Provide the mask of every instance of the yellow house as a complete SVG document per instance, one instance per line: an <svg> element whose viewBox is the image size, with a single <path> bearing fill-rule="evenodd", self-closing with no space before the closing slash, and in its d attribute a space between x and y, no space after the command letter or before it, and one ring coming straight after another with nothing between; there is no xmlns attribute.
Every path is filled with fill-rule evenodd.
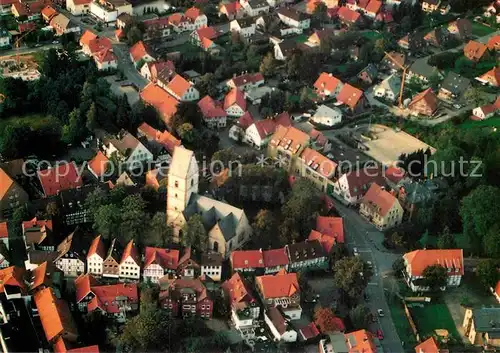
<svg viewBox="0 0 500 353"><path fill-rule="evenodd" d="M466 336L471 344L478 346L487 346L487 348L500 347L500 307L484 307L486 308L467 309L464 317L463 326L462 324Z"/></svg>
<svg viewBox="0 0 500 353"><path fill-rule="evenodd" d="M363 198L360 207L360 214L374 224L378 229L383 230L396 226L402 222L403 214L403 209L396 197L377 184L376 183L372 183L369 189Z"/></svg>
<svg viewBox="0 0 500 353"><path fill-rule="evenodd" d="M321 192L333 191L334 183L334 179L336 178L337 170L337 163L327 158L317 151L313 150L312 148L306 147L302 152L295 160L294 166L292 170L293 175L304 177L313 182Z"/></svg>
<svg viewBox="0 0 500 353"><path fill-rule="evenodd" d="M268 145L268 156L274 159L278 166L289 171L294 165L296 158L301 155L302 152L306 147L310 145L310 136L303 132L291 126L286 127L279 124Z"/></svg>

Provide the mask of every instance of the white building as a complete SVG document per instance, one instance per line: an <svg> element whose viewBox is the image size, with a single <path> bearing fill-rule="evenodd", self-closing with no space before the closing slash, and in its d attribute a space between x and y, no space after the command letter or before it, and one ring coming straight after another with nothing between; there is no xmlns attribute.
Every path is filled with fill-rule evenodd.
<svg viewBox="0 0 500 353"><path fill-rule="evenodd" d="M93 241L91 245L87 254L87 273L96 276L102 276L103 272L103 265L104 259L106 255L105 246L101 235L98 235Z"/></svg>
<svg viewBox="0 0 500 353"><path fill-rule="evenodd" d="M165 90L178 100L183 101L194 101L200 99L199 91L197 90L192 82L188 81L181 76L177 74L168 84Z"/></svg>
<svg viewBox="0 0 500 353"><path fill-rule="evenodd" d="M153 160L153 154L136 138L128 132L122 131L115 137L104 136L102 139L102 145L101 147L106 157L110 158L114 155L130 170Z"/></svg>
<svg viewBox="0 0 500 353"><path fill-rule="evenodd" d="M291 27L298 28L302 29L302 30L310 28L310 16L302 12L296 10L292 8L282 7L277 12L279 19L285 24Z"/></svg>
<svg viewBox="0 0 500 353"><path fill-rule="evenodd" d="M342 174L334 185L334 192L342 198L347 204L354 204L359 203L374 181L380 185L384 185L384 179L379 168L362 168L357 171L349 171L348 173Z"/></svg>
<svg viewBox="0 0 500 353"><path fill-rule="evenodd" d="M478 118L481 120L487 119L493 116L499 111L500 111L500 98L498 98L496 102L492 104L488 104L483 106L474 108L473 111L473 116Z"/></svg>
<svg viewBox="0 0 500 353"><path fill-rule="evenodd" d="M201 276L205 276L209 277L214 281L220 281L222 273L222 266L223 258L219 253L215 253L211 252L212 253L202 253L201 258Z"/></svg>
<svg viewBox="0 0 500 353"><path fill-rule="evenodd" d="M269 12L270 7L266 0L240 0L240 3L244 10L246 14L250 17L256 16L260 14L267 13Z"/></svg>
<svg viewBox="0 0 500 353"><path fill-rule="evenodd" d="M63 272L65 277L77 277L85 272L85 259L83 255L86 249L82 249L82 242L83 236L78 228L62 241L57 248L58 255L54 262L57 268Z"/></svg>
<svg viewBox="0 0 500 353"><path fill-rule="evenodd" d="M121 261L119 267L119 275L120 279L124 279L139 280L141 273L141 266L140 257L132 239L127 245L123 253Z"/></svg>
<svg viewBox="0 0 500 353"><path fill-rule="evenodd" d="M254 35L255 35L256 26L255 22L253 18L250 18L246 17L248 18L236 19L230 22L230 31L234 33L239 33L240 36L244 38L248 38Z"/></svg>
<svg viewBox="0 0 500 353"><path fill-rule="evenodd" d="M79 16L90 12L90 5L92 1L93 0L66 0L66 8L71 14L75 16Z"/></svg>
<svg viewBox="0 0 500 353"><path fill-rule="evenodd" d="M143 281L145 282L158 283L159 279L169 273L174 273L176 272L179 260L179 250L155 248L151 247L145 247L145 255L143 271Z"/></svg>
<svg viewBox="0 0 500 353"><path fill-rule="evenodd" d="M392 74L381 82L381 83L375 86L373 92L376 97L384 98L390 101L395 101L399 96L401 85L401 77L395 74Z"/></svg>
<svg viewBox="0 0 500 353"><path fill-rule="evenodd" d="M342 118L342 114L341 110L335 107L329 107L325 105L320 105L315 114L311 118L312 121L323 125L329 126L333 126L341 122Z"/></svg>
<svg viewBox="0 0 500 353"><path fill-rule="evenodd" d="M275 122L269 119L264 120L260 120L254 123L248 127L245 131L245 135L243 139L244 142L259 149L260 149L266 146L274 132L275 132L276 126Z"/></svg>
<svg viewBox="0 0 500 353"><path fill-rule="evenodd" d="M189 8L184 14L184 16L188 19L190 23L189 30L193 30L205 27L207 27L208 23L207 15L203 14L201 10L193 6L193 7Z"/></svg>
<svg viewBox="0 0 500 353"><path fill-rule="evenodd" d="M463 249L434 249L430 250L422 249L409 252L403 255L403 259L405 264L404 276L408 285L414 292L419 291L427 291L431 289L423 283L423 275L424 271L428 266L441 265L447 269L447 287L455 287L460 285L462 276L464 275ZM440 289L445 290L446 286Z"/></svg>
<svg viewBox="0 0 500 353"><path fill-rule="evenodd" d="M274 340L278 342L280 341L287 342L296 342L297 338L297 332L291 328L286 320L278 308L272 307L265 311L264 315L264 319L272 334L274 336Z"/></svg>
<svg viewBox="0 0 500 353"><path fill-rule="evenodd" d="M105 23L114 24L120 14L125 13L131 15L133 14L133 10L132 5L125 0L111 0L105 1L102 0L98 1L92 1L90 4L90 13L92 16Z"/></svg>

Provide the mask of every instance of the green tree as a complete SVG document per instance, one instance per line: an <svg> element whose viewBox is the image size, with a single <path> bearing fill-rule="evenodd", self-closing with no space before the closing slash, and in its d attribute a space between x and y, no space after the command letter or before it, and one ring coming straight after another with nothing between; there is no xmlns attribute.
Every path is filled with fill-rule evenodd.
<svg viewBox="0 0 500 353"><path fill-rule="evenodd" d="M427 266L422 273L423 277L423 281L424 285L428 287L432 290L437 290L442 287L446 286L447 282L447 269L441 265L437 264L435 265Z"/></svg>
<svg viewBox="0 0 500 353"><path fill-rule="evenodd" d="M186 224L183 228L182 238L181 240L184 246L188 247L192 247L199 250L203 252L206 251L208 244L208 236L203 224L202 216L198 214L194 214L190 218Z"/></svg>
<svg viewBox="0 0 500 353"><path fill-rule="evenodd" d="M86 114L86 127L89 132L93 132L97 126L97 109L95 103L93 102L90 107Z"/></svg>
<svg viewBox="0 0 500 353"><path fill-rule="evenodd" d="M195 131L192 124L188 123L184 123L178 127L176 131L180 138L187 143L193 143L195 139Z"/></svg>
<svg viewBox="0 0 500 353"><path fill-rule="evenodd" d="M68 124L63 126L63 134L62 139L65 143L70 144L78 142L84 137L85 133L85 129L83 128L84 124L82 123L80 114L80 110L75 108L69 115L69 119Z"/></svg>
<svg viewBox="0 0 500 353"><path fill-rule="evenodd" d="M200 93L201 98L202 96L208 95L212 97L216 97L219 93L218 86L218 82L214 74L212 73L206 73L205 75L201 76L199 81L198 81L196 85Z"/></svg>
<svg viewBox="0 0 500 353"><path fill-rule="evenodd" d="M151 219L149 229L145 234L144 245L146 246L161 247L161 248L165 247L172 242L173 238L173 230L171 226L167 225L166 216L165 212L156 212Z"/></svg>
<svg viewBox="0 0 500 353"><path fill-rule="evenodd" d="M393 262L392 267L393 272L396 277L402 277L402 271L406 270L405 269L405 264L403 258L398 258Z"/></svg>
<svg viewBox="0 0 500 353"><path fill-rule="evenodd" d="M97 187L95 189L88 194L85 200L85 208L89 211L92 216L96 216L95 215L100 207L108 203L109 201L109 195L103 188Z"/></svg>
<svg viewBox="0 0 500 353"><path fill-rule="evenodd" d="M98 208L94 215L94 223L93 228L99 233L106 239L110 239L117 235L117 231L119 228L121 219L120 214L120 208L113 204L103 205Z"/></svg>
<svg viewBox="0 0 500 353"><path fill-rule="evenodd" d="M274 56L270 51L262 60L259 70L265 77L269 77L275 74L276 63L274 57Z"/></svg>
<svg viewBox="0 0 500 353"><path fill-rule="evenodd" d="M124 243L134 239L138 244L142 244L142 238L139 236L142 235L148 221L146 211L146 204L140 195L130 195L123 199L121 210L121 223L120 225L122 241Z"/></svg>
<svg viewBox="0 0 500 353"><path fill-rule="evenodd" d="M367 329L369 325L370 317L372 315L369 309L369 308L362 304L359 304L350 310L349 315L352 324L354 328L354 329L358 330L363 329Z"/></svg>
<svg viewBox="0 0 500 353"><path fill-rule="evenodd" d="M327 6L323 3L317 3L312 16L314 20L320 23L326 22L328 19L328 15L327 10L328 12Z"/></svg>
<svg viewBox="0 0 500 353"><path fill-rule="evenodd" d="M127 34L127 43L130 47L131 46L135 44L143 39L143 33L139 27L135 25L131 27L126 34Z"/></svg>
<svg viewBox="0 0 500 353"><path fill-rule="evenodd" d="M477 87L471 87L464 93L464 97L465 101L473 103L474 107L482 106L489 103L489 96L485 94L482 90Z"/></svg>
<svg viewBox="0 0 500 353"><path fill-rule="evenodd" d="M48 203L46 207L46 213L48 217L53 218L60 214L59 213L60 211L57 203L53 201L52 201Z"/></svg>
<svg viewBox="0 0 500 353"><path fill-rule="evenodd" d="M495 286L499 279L500 278L498 270L498 260L494 259L482 259L478 264L476 270L476 275L481 283L485 290L489 291L490 288Z"/></svg>
<svg viewBox="0 0 500 353"><path fill-rule="evenodd" d="M336 262L333 267L334 275L334 283L347 297L347 301L355 301L361 296L372 274L366 263L365 263L358 257L346 257Z"/></svg>
<svg viewBox="0 0 500 353"><path fill-rule="evenodd" d="M276 234L277 230L275 219L275 216L272 211L263 209L261 209L257 214L254 221L253 225L254 237L258 244L266 248L270 247L272 244L272 235Z"/></svg>
<svg viewBox="0 0 500 353"><path fill-rule="evenodd" d="M490 257L496 258L500 258L500 227L497 223L484 235L483 242L483 246L485 254Z"/></svg>
<svg viewBox="0 0 500 353"><path fill-rule="evenodd" d="M443 249L452 249L456 247L454 236L451 232L448 226L445 226L443 232L439 234L437 244L438 248Z"/></svg>

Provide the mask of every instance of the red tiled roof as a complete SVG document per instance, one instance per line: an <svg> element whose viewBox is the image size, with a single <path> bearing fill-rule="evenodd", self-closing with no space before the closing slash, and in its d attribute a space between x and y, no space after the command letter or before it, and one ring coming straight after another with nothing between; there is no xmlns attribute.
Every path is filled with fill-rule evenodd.
<svg viewBox="0 0 500 353"><path fill-rule="evenodd" d="M115 61L117 61L117 57L116 57L111 49L105 49L107 50L102 50L94 54L94 58L100 63L107 63Z"/></svg>
<svg viewBox="0 0 500 353"><path fill-rule="evenodd" d="M287 253L285 248L278 248L280 249L275 249L267 250L262 253L263 257L264 267L270 267L283 266L288 265L289 261Z"/></svg>
<svg viewBox="0 0 500 353"><path fill-rule="evenodd" d="M235 87L240 87L250 82L254 84L259 81L263 81L264 79L263 75L260 73L247 73L249 74L245 74L238 76L234 77L229 81L232 81Z"/></svg>
<svg viewBox="0 0 500 353"><path fill-rule="evenodd" d="M461 275L464 275L463 250L461 249L434 249L430 250L422 249L409 252L403 255L404 260L410 265L411 275L414 276L422 276L424 270L429 266L438 264L450 269L455 269L455 272L449 272L448 275L456 275L457 269Z"/></svg>
<svg viewBox="0 0 500 353"><path fill-rule="evenodd" d="M237 1L233 1L235 2L232 2L224 4L221 5L221 8L224 7L228 15L233 15L237 13L241 8L241 6L239 2Z"/></svg>
<svg viewBox="0 0 500 353"><path fill-rule="evenodd" d="M438 100L432 89L433 88L429 88L421 92L414 97L408 106L410 108L415 104L420 101L423 100L430 108L433 112L437 109L438 104Z"/></svg>
<svg viewBox="0 0 500 353"><path fill-rule="evenodd" d="M45 195L46 197L56 195L60 191L72 189L82 185L82 179L77 170L75 163L71 162L72 163L59 164L54 167L38 171L38 177Z"/></svg>
<svg viewBox="0 0 500 353"><path fill-rule="evenodd" d="M471 40L465 45L465 46L463 50L464 54L469 60L474 61L479 61L483 56L486 52L488 48L485 44Z"/></svg>
<svg viewBox="0 0 500 353"><path fill-rule="evenodd" d="M345 84L342 88L337 97L337 101L342 102L348 106L352 109L356 109L355 108L360 100L363 96L363 91L354 87L349 84Z"/></svg>
<svg viewBox="0 0 500 353"><path fill-rule="evenodd" d="M358 0L357 5L358 8L366 9L370 0Z"/></svg>
<svg viewBox="0 0 500 353"><path fill-rule="evenodd" d="M0 200L2 200L9 190L14 183L14 181L4 170L0 168Z"/></svg>
<svg viewBox="0 0 500 353"><path fill-rule="evenodd" d="M245 111L247 106L245 98L244 93L236 87L231 90L225 97L224 102L224 109L227 109L235 104L240 107L243 111Z"/></svg>
<svg viewBox="0 0 500 353"><path fill-rule="evenodd" d="M180 75L176 74L172 80L168 83L167 88L173 92L173 93L179 97L182 97L188 90L192 85L190 82L185 79Z"/></svg>
<svg viewBox="0 0 500 353"><path fill-rule="evenodd" d="M36 28L36 24L33 22L29 22L25 23L20 23L18 24L18 28L19 32L23 33L32 29Z"/></svg>
<svg viewBox="0 0 500 353"><path fill-rule="evenodd" d="M363 198L362 203L366 207L371 209L375 207L376 209L376 213L384 217L392 208L396 201L396 198L390 193L377 184L376 183L372 183L369 189Z"/></svg>
<svg viewBox="0 0 500 353"><path fill-rule="evenodd" d="M140 96L142 100L156 108L162 116L162 120L167 124L169 124L171 117L175 114L177 110L177 106L179 102L172 96L167 92L160 87L152 83L150 83L141 91Z"/></svg>
<svg viewBox="0 0 500 353"><path fill-rule="evenodd" d="M488 49L493 50L499 50L500 48L500 35L495 35L489 39L487 45Z"/></svg>
<svg viewBox="0 0 500 353"><path fill-rule="evenodd" d="M100 257L104 259L106 255L106 252L104 242L101 235L98 235L92 242L88 252L87 257L88 258L95 254L99 255Z"/></svg>
<svg viewBox="0 0 500 353"><path fill-rule="evenodd" d="M52 220L44 220L42 219L40 220L36 217L28 221L23 221L22 225L25 230L25 231L31 228L41 228L45 227L51 230L52 230Z"/></svg>
<svg viewBox="0 0 500 353"><path fill-rule="evenodd" d="M255 284L259 287L261 292L264 299L276 298L289 297L300 291L296 273L286 273L280 272L274 275L269 275L259 276L255 278Z"/></svg>
<svg viewBox="0 0 500 353"><path fill-rule="evenodd" d="M406 173L405 173L404 169L392 166L385 170L385 177L391 181L396 184L404 178Z"/></svg>
<svg viewBox="0 0 500 353"><path fill-rule="evenodd" d="M7 5L12 4L18 1L19 0L0 0L0 5Z"/></svg>
<svg viewBox="0 0 500 353"><path fill-rule="evenodd" d="M324 234L321 233L315 230L311 230L310 235L309 233L308 241L311 241L316 240L320 242L326 254L329 254L335 244L335 238L331 236Z"/></svg>
<svg viewBox="0 0 500 353"><path fill-rule="evenodd" d="M354 171L350 171L345 174L347 181L349 189L349 193L352 197L356 197L363 194L368 191L370 184L375 182L380 185L384 185L384 179L381 171L377 168L370 168L362 168Z"/></svg>
<svg viewBox="0 0 500 353"><path fill-rule="evenodd" d="M26 286L24 281L25 269L20 267L15 266L11 266L0 270L0 293L4 293L4 288L6 285L20 288L23 293L26 292Z"/></svg>
<svg viewBox="0 0 500 353"><path fill-rule="evenodd" d="M201 37L201 44L202 48L207 49L208 49L215 43L212 40L206 37Z"/></svg>
<svg viewBox="0 0 500 353"><path fill-rule="evenodd" d="M176 270L178 265L179 257L179 250L171 249L166 249L150 247L145 247L145 253L144 268L145 268L154 263L158 264L160 266L165 269Z"/></svg>
<svg viewBox="0 0 500 353"><path fill-rule="evenodd" d="M331 74L324 72L320 74L320 75L314 84L314 86L318 91L327 90L333 93L338 85L342 83L340 80Z"/></svg>
<svg viewBox="0 0 500 353"><path fill-rule="evenodd" d="M132 46L129 51L133 59L134 63L136 63L140 61L144 56L148 55L152 56L149 49L143 41L141 40Z"/></svg>
<svg viewBox="0 0 500 353"><path fill-rule="evenodd" d="M195 7L191 7L185 11L185 17L188 18L194 22L198 17L199 16L203 14L200 9L199 9Z"/></svg>
<svg viewBox="0 0 500 353"><path fill-rule="evenodd" d="M269 144L272 147L280 147L287 150L292 152L294 155L298 152L301 147L306 146L310 139L309 135L298 129L294 127L285 127L281 125L278 125L275 132L270 141Z"/></svg>
<svg viewBox="0 0 500 353"><path fill-rule="evenodd" d="M60 335L67 332L72 334L77 335L77 330L73 321L72 316L67 303L64 300L56 298L51 288L46 288L34 294L34 299L47 340L50 342Z"/></svg>
<svg viewBox="0 0 500 353"><path fill-rule="evenodd" d="M94 157L88 164L88 168L91 169L94 174L98 176L98 177L103 175L106 171L108 166L109 160L101 151L97 151L99 152Z"/></svg>
<svg viewBox="0 0 500 353"><path fill-rule="evenodd" d="M93 346L88 346L84 347L71 349L66 352L68 353L99 353L99 346L97 345L91 345Z"/></svg>
<svg viewBox="0 0 500 353"><path fill-rule="evenodd" d="M357 12L349 9L350 8L344 7L340 7L337 13L340 19L343 21L351 23L355 23L360 17L360 13Z"/></svg>
<svg viewBox="0 0 500 353"><path fill-rule="evenodd" d="M8 236L8 232L7 223L6 221L4 222L0 222L0 238L7 238Z"/></svg>
<svg viewBox="0 0 500 353"><path fill-rule="evenodd" d="M203 27L196 30L196 32L200 41L201 39L202 38L213 39L217 37L217 33L213 27Z"/></svg>
<svg viewBox="0 0 500 353"><path fill-rule="evenodd" d="M228 280L224 282L221 286L225 293L229 299L230 306L242 302L252 303L250 302L255 302L255 298L253 296L251 292L251 288L242 276L237 272Z"/></svg>
<svg viewBox="0 0 500 353"><path fill-rule="evenodd" d="M307 166L326 178L330 179L334 177L337 167L337 163L327 158L317 151L310 148L306 148L301 152L300 158L303 162Z"/></svg>
<svg viewBox="0 0 500 353"><path fill-rule="evenodd" d="M316 219L316 225L315 229L321 233L334 237L337 243L345 243L343 221L342 217L338 217L318 216Z"/></svg>
<svg viewBox="0 0 500 353"><path fill-rule="evenodd" d="M434 338L435 337L430 337L430 338L422 342L416 346L415 347L415 352L418 353L439 353L439 348Z"/></svg>
<svg viewBox="0 0 500 353"><path fill-rule="evenodd" d="M496 285L494 291L496 295L500 296L500 280L499 280Z"/></svg>
<svg viewBox="0 0 500 353"><path fill-rule="evenodd" d="M91 30L86 30L82 35L80 38L79 42L81 46L89 46L91 41L97 38L97 35L90 31Z"/></svg>
<svg viewBox="0 0 500 353"><path fill-rule="evenodd" d="M280 125L284 127L289 127L293 124L291 122L289 113L285 111L279 114L273 118L274 122L275 122L276 126Z"/></svg>
<svg viewBox="0 0 500 353"><path fill-rule="evenodd" d="M373 341L373 337L371 333L363 329L345 334L344 334L348 348L349 348L349 353L356 353L360 352L367 353L376 353L377 349Z"/></svg>
<svg viewBox="0 0 500 353"><path fill-rule="evenodd" d="M76 303L78 303L82 300L91 292L91 288L96 285L97 285L97 282L93 276L89 274L83 274L85 275L81 275L75 279L74 283L75 287L75 293Z"/></svg>
<svg viewBox="0 0 500 353"><path fill-rule="evenodd" d="M497 87L500 86L500 67L495 67L493 68L484 74L480 76L481 79L485 79L487 77L492 77L494 81L493 84L493 85Z"/></svg>
<svg viewBox="0 0 500 353"><path fill-rule="evenodd" d="M115 36L118 40L124 38L125 36L125 31L121 28L119 28L114 31L115 35Z"/></svg>
<svg viewBox="0 0 500 353"><path fill-rule="evenodd" d="M50 20L53 17L58 13L52 6L48 5L42 9L41 14L43 17Z"/></svg>
<svg viewBox="0 0 500 353"><path fill-rule="evenodd" d="M239 250L237 251L232 251L230 257L233 270L234 269L257 268L264 268L263 254L261 250Z"/></svg>
<svg viewBox="0 0 500 353"><path fill-rule="evenodd" d="M241 128L246 130L249 126L253 124L254 120L249 111L246 111L238 120L238 124Z"/></svg>
<svg viewBox="0 0 500 353"><path fill-rule="evenodd" d="M301 335L304 340L308 340L317 337L320 333L313 321L306 326L302 328L299 330Z"/></svg>
<svg viewBox="0 0 500 353"><path fill-rule="evenodd" d="M90 53L93 55L101 51L110 50L112 50L112 45L110 40L106 37L97 37L95 38L90 40L88 45Z"/></svg>
<svg viewBox="0 0 500 353"><path fill-rule="evenodd" d="M137 284L133 283L122 283L118 284L101 286L96 286L92 287L92 292L96 295L88 304L88 312L92 312L98 308L108 313L115 314L120 313L120 307L115 299L118 297L127 297L129 303L138 303L138 291Z"/></svg>
<svg viewBox="0 0 500 353"><path fill-rule="evenodd" d="M169 77L169 81L175 74L175 64L170 60L166 60L168 61L161 61L149 62L148 64L152 79L155 80L162 74L161 76L165 76L161 73L165 70L169 71L168 72L168 75L164 75Z"/></svg>
<svg viewBox="0 0 500 353"><path fill-rule="evenodd" d="M76 5L91 4L89 3L93 0L73 0L74 4Z"/></svg>
<svg viewBox="0 0 500 353"><path fill-rule="evenodd" d="M382 2L378 0L370 0L366 8L366 11L369 13L377 14L379 12L382 5Z"/></svg>
<svg viewBox="0 0 500 353"><path fill-rule="evenodd" d="M261 139L263 139L270 135L274 133L276 129L276 125L275 122L271 119L263 119L265 120L260 120L255 122L254 124Z"/></svg>
<svg viewBox="0 0 500 353"><path fill-rule="evenodd" d="M122 255L120 264L121 264L126 261L127 257L131 257L136 264L140 266L140 257L136 247L133 240L131 240L127 245L124 250Z"/></svg>
<svg viewBox="0 0 500 353"><path fill-rule="evenodd" d="M207 95L198 102L198 106L204 118L209 119L223 117L227 116L226 115L226 113L222 107L215 101L209 96Z"/></svg>

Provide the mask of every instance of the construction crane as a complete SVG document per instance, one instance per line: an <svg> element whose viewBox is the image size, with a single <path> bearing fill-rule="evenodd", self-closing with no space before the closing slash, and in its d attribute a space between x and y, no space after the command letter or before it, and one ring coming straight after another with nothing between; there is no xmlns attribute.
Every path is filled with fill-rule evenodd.
<svg viewBox="0 0 500 353"><path fill-rule="evenodd" d="M404 66L398 63L397 60L395 60L393 56L387 52L384 51L384 52L392 61L395 64L400 68L403 70L401 84L399 95L399 108L402 108L403 106L402 98L405 82L407 69L409 68L409 64L408 66Z"/></svg>
<svg viewBox="0 0 500 353"><path fill-rule="evenodd" d="M20 62L19 50L21 39L22 39L33 31L37 30L36 29L36 27L34 27L32 28L17 38L14 44L16 52L16 59L18 66Z"/></svg>

